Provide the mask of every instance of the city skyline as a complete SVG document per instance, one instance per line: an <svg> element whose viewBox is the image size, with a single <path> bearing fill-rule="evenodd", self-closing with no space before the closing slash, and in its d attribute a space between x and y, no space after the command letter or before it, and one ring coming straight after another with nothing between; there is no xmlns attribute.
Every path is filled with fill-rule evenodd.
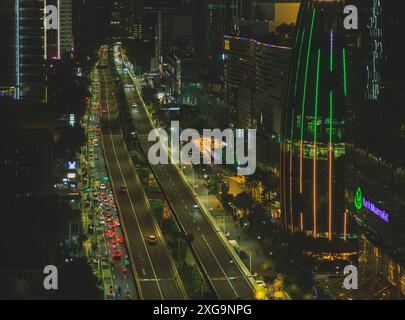
<svg viewBox="0 0 405 320"><path fill-rule="evenodd" d="M0 264L0 299L77 300L403 300L405 295L405 195L405 99L403 50L397 46L405 20L393 4L386 0L8 0L0 4L0 34L3 40L0 55L0 110L2 114L0 159L2 216L10 225L1 235L0 248L6 258ZM179 310L164 308L164 302L157 314Z"/></svg>

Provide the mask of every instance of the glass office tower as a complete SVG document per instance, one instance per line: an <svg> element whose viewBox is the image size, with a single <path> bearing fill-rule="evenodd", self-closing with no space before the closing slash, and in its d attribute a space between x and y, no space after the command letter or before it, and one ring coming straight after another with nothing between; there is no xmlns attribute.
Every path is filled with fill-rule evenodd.
<svg viewBox="0 0 405 320"><path fill-rule="evenodd" d="M20 100L42 101L45 99L44 78L44 7L45 3L44 0L13 0L9 1L2 1L0 5L0 34L2 37L2 49L0 55L0 91L1 95L10 95L15 99Z"/></svg>
<svg viewBox="0 0 405 320"><path fill-rule="evenodd" d="M303 0L301 6L297 26L295 45L289 79L289 89L284 114L281 147L281 200L285 228L295 232L304 232L313 238L341 242L348 240L352 237L348 219L348 213L345 209L345 190L346 118L347 106L350 102L348 96L349 92L348 75L348 48L354 40L343 26L344 1L321 1Z"/></svg>

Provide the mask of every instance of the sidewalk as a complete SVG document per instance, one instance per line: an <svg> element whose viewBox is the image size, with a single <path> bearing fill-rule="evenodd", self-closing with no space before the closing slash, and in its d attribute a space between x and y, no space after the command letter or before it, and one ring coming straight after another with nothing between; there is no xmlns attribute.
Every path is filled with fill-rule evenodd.
<svg viewBox="0 0 405 320"><path fill-rule="evenodd" d="M235 240L239 244L241 253L241 259L252 274L258 273L256 279L261 279L264 277L272 277L276 275L269 257L266 257L262 251L260 243L253 239L249 238L237 221L236 222L229 213L226 213L220 201L216 195L208 194L207 182L204 178L200 178L197 174L193 174L192 170L187 169L183 171L190 185L194 185L193 187L196 192L216 221L218 225L224 232L229 240ZM225 221L225 231L224 228L224 219Z"/></svg>

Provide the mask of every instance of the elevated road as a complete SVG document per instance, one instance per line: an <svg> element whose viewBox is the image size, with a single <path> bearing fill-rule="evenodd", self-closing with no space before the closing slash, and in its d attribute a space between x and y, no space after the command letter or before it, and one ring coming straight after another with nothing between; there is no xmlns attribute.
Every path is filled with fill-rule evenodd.
<svg viewBox="0 0 405 320"><path fill-rule="evenodd" d="M134 270L137 286L141 299L156 300L179 300L187 298L185 291L173 262L170 256L162 235L138 176L135 171L120 128L118 119L119 115L110 73L107 68L99 70L101 93L102 146L113 189L127 242L130 259ZM105 46L101 51L100 63L108 66L108 51ZM148 243L148 235L155 235L158 242L154 245ZM120 188L126 186L128 192L120 194Z"/></svg>
<svg viewBox="0 0 405 320"><path fill-rule="evenodd" d="M249 300L255 298L255 281L222 232L199 200L191 188L174 165L150 165L184 233L192 235L191 246L195 254L205 276L210 283L217 297L222 300L237 299L244 299ZM148 142L148 133L155 128L148 114L143 100L137 88L136 80L129 72L119 71L126 98L130 107L134 102L139 106L131 110L132 117L143 152L147 155L150 148L154 143Z"/></svg>

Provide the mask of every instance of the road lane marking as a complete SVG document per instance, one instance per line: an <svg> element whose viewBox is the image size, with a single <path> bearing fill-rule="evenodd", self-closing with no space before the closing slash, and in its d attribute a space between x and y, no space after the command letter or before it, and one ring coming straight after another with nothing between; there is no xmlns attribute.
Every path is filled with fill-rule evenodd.
<svg viewBox="0 0 405 320"><path fill-rule="evenodd" d="M234 286L232 284L230 280L225 271L219 262L213 251L206 238L203 234L201 235L205 242L209 250L220 268L225 277L233 291L236 291L236 290ZM239 296L236 292L236 296L237 294L239 298Z"/></svg>
<svg viewBox="0 0 405 320"><path fill-rule="evenodd" d="M120 174L125 185L128 185L124 176L122 168L120 163L118 157L111 129L110 132L110 138L113 149L113 152L117 162L120 173ZM129 190L128 191L127 196L130 202L132 210L138 226L141 235L143 234L142 231L138 218L135 212L135 208L131 198ZM142 235L142 241L148 257L149 262L155 277L157 280L157 275L154 267L147 247L145 241L144 237ZM111 118L109 101L108 94L107 97L107 103L108 117L110 124L110 129L111 127ZM157 282L158 289L162 299L164 299L163 293L161 288L159 284L159 282ZM116 105L116 101L114 101L115 106Z"/></svg>

